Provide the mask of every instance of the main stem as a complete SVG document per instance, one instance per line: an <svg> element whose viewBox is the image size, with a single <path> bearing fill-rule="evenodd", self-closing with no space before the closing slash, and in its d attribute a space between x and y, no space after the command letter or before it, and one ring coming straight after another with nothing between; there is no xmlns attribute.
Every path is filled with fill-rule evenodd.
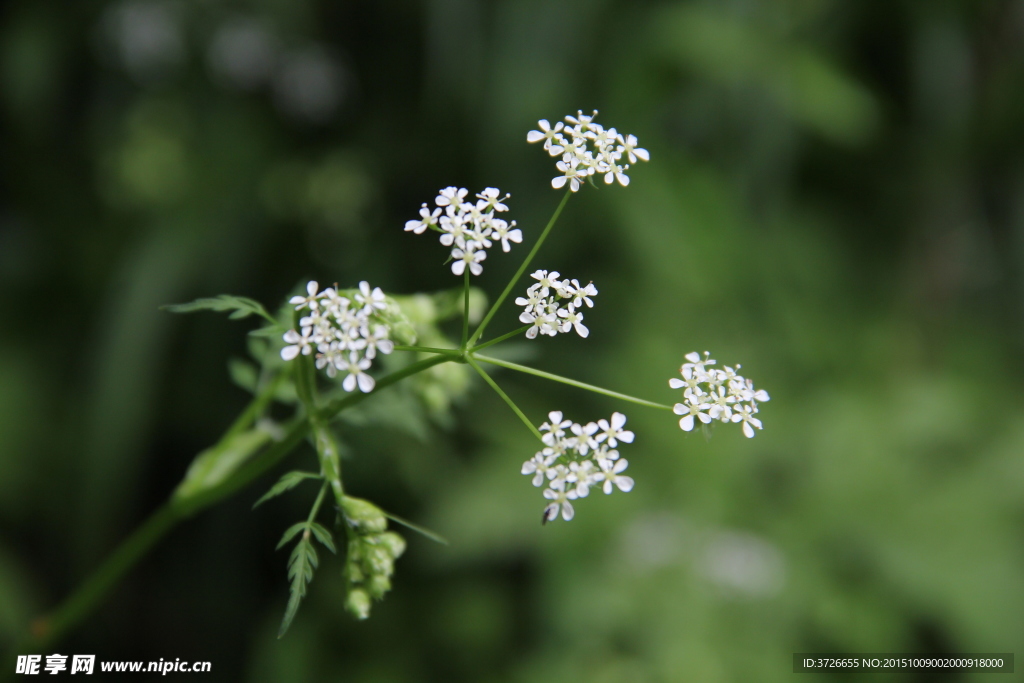
<svg viewBox="0 0 1024 683"><path fill-rule="evenodd" d="M272 468L304 439L310 428L309 415L289 422L283 438L245 463L219 484L188 497L169 500L149 516L129 537L124 540L78 588L53 611L33 622L30 634L13 648L9 655L23 654L28 651L40 651L55 642L93 612L118 581L158 542L179 523L236 492ZM453 360L446 355L435 355L379 379L373 392L352 394L332 402L315 412L318 418L328 420L341 411L366 399L392 384L441 363ZM255 419L255 414L247 408L243 414ZM253 400L254 404L265 400L262 395ZM235 431L237 423L229 429L228 435ZM273 382L266 389L273 390Z"/></svg>
<svg viewBox="0 0 1024 683"><path fill-rule="evenodd" d="M468 266L464 274L464 304L461 347L464 351L467 347L468 339L469 311L470 274L470 273Z"/></svg>
<svg viewBox="0 0 1024 683"><path fill-rule="evenodd" d="M539 238L516 273L510 281L503 292L491 307L477 329L469 339L468 344L472 345L478 340L495 314L518 281L525 272L549 234L572 193L567 190L562 199Z"/></svg>

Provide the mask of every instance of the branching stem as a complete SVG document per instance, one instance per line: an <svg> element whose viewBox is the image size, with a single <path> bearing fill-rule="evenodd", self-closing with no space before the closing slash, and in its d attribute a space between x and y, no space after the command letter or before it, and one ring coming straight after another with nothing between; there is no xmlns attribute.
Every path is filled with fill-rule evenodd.
<svg viewBox="0 0 1024 683"><path fill-rule="evenodd" d="M467 361L507 404L538 439L542 439L542 435L539 431L511 399L497 384L474 360L472 356L467 356Z"/></svg>

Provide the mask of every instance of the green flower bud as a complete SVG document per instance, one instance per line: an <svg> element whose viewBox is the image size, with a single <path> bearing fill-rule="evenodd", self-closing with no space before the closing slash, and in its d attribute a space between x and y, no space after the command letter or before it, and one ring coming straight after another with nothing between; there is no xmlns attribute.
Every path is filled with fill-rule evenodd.
<svg viewBox="0 0 1024 683"><path fill-rule="evenodd" d="M406 548L406 543L403 537L394 532L385 532L378 537L380 544L387 549L393 559L399 558L404 552Z"/></svg>
<svg viewBox="0 0 1024 683"><path fill-rule="evenodd" d="M354 616L358 619L363 620L369 617L371 605L371 599L368 593L364 590L360 588L356 588L349 591L346 601L346 609Z"/></svg>
<svg viewBox="0 0 1024 683"><path fill-rule="evenodd" d="M381 599L391 588L391 582L388 577L380 575L374 575L367 584L367 588L371 596L377 599Z"/></svg>
<svg viewBox="0 0 1024 683"><path fill-rule="evenodd" d="M380 509L368 501L362 499L345 496L343 500L343 511L349 522L361 533L379 533L387 530L387 519Z"/></svg>

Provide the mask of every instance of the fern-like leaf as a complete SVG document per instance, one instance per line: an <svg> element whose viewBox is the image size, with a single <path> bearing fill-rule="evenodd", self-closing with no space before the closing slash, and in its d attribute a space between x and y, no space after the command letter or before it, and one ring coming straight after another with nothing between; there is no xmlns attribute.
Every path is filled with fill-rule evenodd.
<svg viewBox="0 0 1024 683"><path fill-rule="evenodd" d="M309 528L318 541L334 554L337 554L337 552L331 532L322 525L314 521Z"/></svg>
<svg viewBox="0 0 1024 683"><path fill-rule="evenodd" d="M295 487L303 481L310 479L321 479L320 475L311 472L293 471L285 474L259 499L253 505L253 509L270 499L275 497Z"/></svg>
<svg viewBox="0 0 1024 683"><path fill-rule="evenodd" d="M218 312L232 311L228 319L242 319L254 314L262 317L274 325L278 326L278 321L273 318L259 302L249 298L224 294L217 297L197 299L189 303L165 305L160 308L175 313L188 313L206 310Z"/></svg>
<svg viewBox="0 0 1024 683"><path fill-rule="evenodd" d="M285 545L301 531L305 531L307 524L304 520L295 524L288 528L284 533L275 550L278 550Z"/></svg>
<svg viewBox="0 0 1024 683"><path fill-rule="evenodd" d="M289 559L288 576L291 583L289 600L278 633L278 638L282 638L290 626L307 591L307 586L312 580L314 571L318 565L319 559L314 546L308 537L303 536L296 545ZM306 523L300 523L301 527L305 528Z"/></svg>

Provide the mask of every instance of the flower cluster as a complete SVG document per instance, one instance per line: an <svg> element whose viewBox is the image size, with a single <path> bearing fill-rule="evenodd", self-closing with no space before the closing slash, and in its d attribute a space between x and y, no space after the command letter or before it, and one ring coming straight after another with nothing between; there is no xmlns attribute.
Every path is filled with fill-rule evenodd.
<svg viewBox="0 0 1024 683"><path fill-rule="evenodd" d="M539 427L545 447L522 465L521 472L525 475L533 475L532 482L537 487L548 484L542 495L551 502L544 509L542 522L553 521L561 513L563 520L570 521L574 515L573 501L587 496L592 486L600 485L605 494L611 494L615 487L626 493L634 487L634 479L620 474L629 466L616 449L620 443L633 443L634 433L623 429L627 417L617 412L612 415L610 421L603 419L583 425L564 419L561 411L549 412L548 421Z"/></svg>
<svg viewBox="0 0 1024 683"><path fill-rule="evenodd" d="M603 175L606 183L610 184L616 180L623 186L629 185L629 178L625 173L637 160L648 161L650 156L646 149L637 147L638 141L634 135L621 135L613 128L606 129L592 120L597 114L596 110L589 116L578 111L576 116L565 116L565 123L558 121L553 128L547 120L538 121L539 130L529 131L526 141L533 143L544 140L543 148L553 157L561 156L555 167L563 174L552 179L552 187L559 190L568 182L572 192L578 192L582 181L596 174ZM623 163L624 157L629 163Z"/></svg>
<svg viewBox="0 0 1024 683"><path fill-rule="evenodd" d="M530 339L536 338L538 333L555 337L559 332L566 333L573 329L582 337L586 338L589 334L589 330L583 323L582 305L593 308L593 298L598 292L592 282L582 287L576 279L559 280L560 273L556 271L537 270L531 276L538 281L528 288L525 297L518 297L515 301L516 305L525 307L519 318L521 322L531 325L525 336Z"/></svg>
<svg viewBox="0 0 1024 683"><path fill-rule="evenodd" d="M419 220L406 221L405 230L421 235L427 228L441 233L440 242L447 247L451 247L452 272L456 275L462 275L468 267L470 273L477 276L483 272L481 262L486 258L486 249L496 242L500 242L504 252L510 252L510 242L522 243L522 233L514 221L509 222L495 217L495 213L508 211L508 206L504 202L511 196L507 193L503 198L498 188L487 188L476 196L477 202L464 201L469 191L464 188L449 187L441 190L435 200L436 208L431 211L425 202L421 207Z"/></svg>
<svg viewBox="0 0 1024 683"><path fill-rule="evenodd" d="M309 311L299 321L300 332L292 329L285 333L283 339L288 345L281 350L281 356L286 362L301 355L309 355L316 349L316 368L326 370L327 375L333 378L341 371L347 374L342 383L344 389L351 392L357 387L367 393L373 390L376 381L366 372L377 353L390 354L395 346L389 338L391 331L383 316L392 307L379 287L371 289L366 281L361 282L356 290L340 291L335 287L319 291L317 281L310 281L307 286L307 296L293 296L289 302L298 311Z"/></svg>
<svg viewBox="0 0 1024 683"><path fill-rule="evenodd" d="M346 604L347 609L361 620L369 616L371 599L381 599L390 590L395 560L402 555L406 547L405 540L398 534L387 530L387 519L380 509L365 500L346 496L343 503L344 517L350 528L345 574L349 588Z"/></svg>
<svg viewBox="0 0 1024 683"><path fill-rule="evenodd" d="M763 390L755 390L752 381L738 374L739 364L735 369L727 366L721 369L709 367L717 362L711 359L709 352L705 352L703 359L696 351L685 355L687 362L681 366L682 379L674 378L669 379L669 386L674 389L684 388L684 403L676 403L672 411L681 416L679 424L684 431L691 431L696 424L695 419L707 425L716 419L722 422L743 422L743 433L749 438L755 437L754 428L762 430L762 422L754 416L758 411L757 403L769 401L769 395Z"/></svg>

